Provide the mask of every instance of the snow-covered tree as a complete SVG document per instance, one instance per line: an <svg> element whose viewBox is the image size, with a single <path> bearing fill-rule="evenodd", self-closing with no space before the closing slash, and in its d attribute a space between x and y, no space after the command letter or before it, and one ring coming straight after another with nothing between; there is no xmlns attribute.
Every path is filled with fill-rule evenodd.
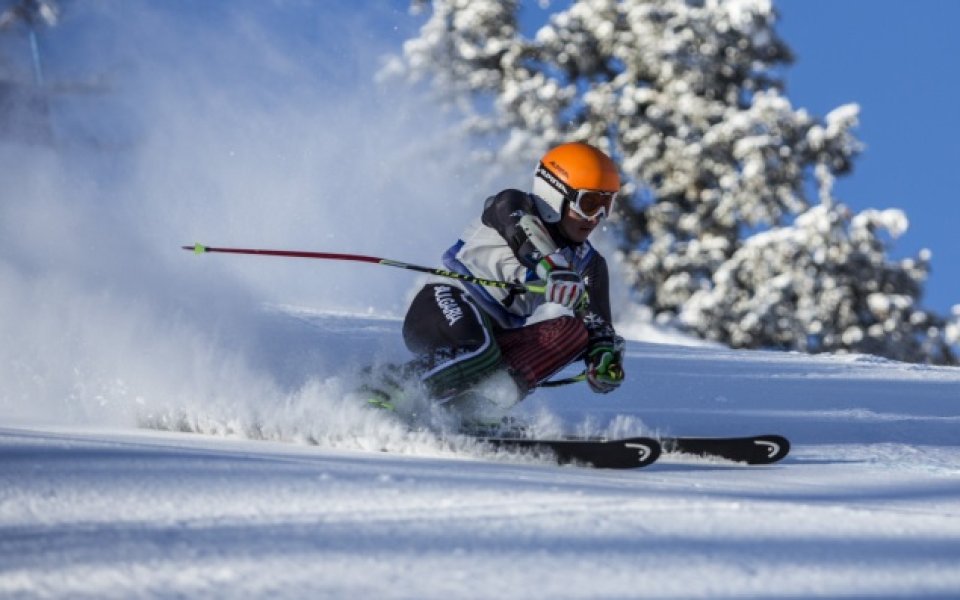
<svg viewBox="0 0 960 600"><path fill-rule="evenodd" d="M858 119L856 105L840 106L821 120L793 107L784 95L778 71L793 59L775 30L776 14L769 0L577 0L556 11L531 39L520 32L518 1L464 0L413 0L414 9L429 12L419 36L405 43L403 56L392 59L383 72L428 81L442 99L464 113L464 129L488 141L481 157L492 165L532 164L547 148L562 141L583 140L598 145L620 161L625 184L617 216L629 276L640 300L661 314L679 314L694 295L700 300L715 288L714 274L740 250L744 234L787 225L810 207L806 190L817 169L822 180L849 172L861 146L851 131ZM727 338L697 320L700 333L719 339ZM778 339L758 336L751 345L782 345ZM919 290L905 294L919 299Z"/></svg>
<svg viewBox="0 0 960 600"><path fill-rule="evenodd" d="M714 274L712 288L698 292L685 304L680 320L705 337L737 347L769 346L813 352L860 352L913 362L956 363L956 357L949 346L956 341L955 326L919 306L923 283L928 274L930 254L924 250L916 258L891 261L886 258L888 244L883 238L895 239L906 231L908 222L903 212L892 208L884 211L868 210L855 215L829 196L830 178L824 180L822 203L800 214L792 226L773 229L750 237Z"/></svg>

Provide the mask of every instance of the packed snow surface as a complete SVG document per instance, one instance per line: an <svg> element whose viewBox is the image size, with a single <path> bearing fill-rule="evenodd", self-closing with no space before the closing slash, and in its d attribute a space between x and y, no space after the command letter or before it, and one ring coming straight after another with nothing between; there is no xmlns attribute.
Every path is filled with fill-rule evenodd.
<svg viewBox="0 0 960 600"><path fill-rule="evenodd" d="M629 379L619 392L599 397L581 385L539 391L514 411L542 428L577 432L712 435L783 433L795 446L786 461L766 468L668 455L646 470L604 471L485 452L476 445L407 433L384 413L354 406L347 398L349 368L403 357L398 320L274 308L264 312L260 333L274 342L276 361L263 367L288 384L269 398L171 404L140 396L132 400L134 421L119 425L47 414L45 419L23 417L0 426L0 597L311 597L352 598L875 597L960 597L960 370L895 363L863 356L812 356L629 342L626 366ZM295 358L342 358L339 371Z"/></svg>

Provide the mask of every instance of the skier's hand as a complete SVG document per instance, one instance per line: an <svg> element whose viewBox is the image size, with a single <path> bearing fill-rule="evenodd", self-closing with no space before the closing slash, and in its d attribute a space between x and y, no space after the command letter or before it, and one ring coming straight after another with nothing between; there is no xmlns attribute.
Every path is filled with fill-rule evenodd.
<svg viewBox="0 0 960 600"><path fill-rule="evenodd" d="M546 281L545 292L546 301L556 303L572 310L577 309L584 297L585 291L585 286L580 274L571 269L565 257L559 253L554 253L541 260L536 269L539 276Z"/></svg>
<svg viewBox="0 0 960 600"><path fill-rule="evenodd" d="M585 292L585 287L581 276L573 270L557 270L551 271L546 280L545 296L547 301L556 303L574 311L578 307Z"/></svg>
<svg viewBox="0 0 960 600"><path fill-rule="evenodd" d="M586 378L591 389L596 393L608 393L618 388L624 379L623 361L624 339L617 336L612 344L608 343L600 343L589 350L586 359L587 363Z"/></svg>

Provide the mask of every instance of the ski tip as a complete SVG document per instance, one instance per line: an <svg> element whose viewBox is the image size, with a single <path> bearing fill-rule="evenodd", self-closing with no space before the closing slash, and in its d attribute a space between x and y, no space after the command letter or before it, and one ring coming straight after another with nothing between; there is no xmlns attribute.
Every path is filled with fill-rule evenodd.
<svg viewBox="0 0 960 600"><path fill-rule="evenodd" d="M199 243L195 243L194 245L188 246L182 246L181 248L185 250L192 251L196 254L202 254L207 251L207 247Z"/></svg>
<svg viewBox="0 0 960 600"><path fill-rule="evenodd" d="M765 458L759 464L768 464L780 461L788 455L791 449L790 441L784 436L774 434L770 435L758 436L754 443L765 451Z"/></svg>
<svg viewBox="0 0 960 600"><path fill-rule="evenodd" d="M785 436L772 434L742 437L718 437L714 438L680 437L660 438L667 452L717 458L754 465L766 465L775 463L786 457L790 451L790 442Z"/></svg>

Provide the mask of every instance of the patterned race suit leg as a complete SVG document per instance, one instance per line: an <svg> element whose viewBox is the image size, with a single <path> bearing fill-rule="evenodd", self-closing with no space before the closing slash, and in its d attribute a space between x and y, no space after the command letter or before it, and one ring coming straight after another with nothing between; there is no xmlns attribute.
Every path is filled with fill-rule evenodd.
<svg viewBox="0 0 960 600"><path fill-rule="evenodd" d="M500 370L506 370L518 386L521 398L539 383L582 355L587 345L587 331L580 321L572 317L562 317L511 330L500 329L459 287L436 283L425 285L413 300L403 325L403 338L408 348L420 356L425 369L421 378L431 396L439 400L447 400Z"/></svg>
<svg viewBox="0 0 960 600"><path fill-rule="evenodd" d="M588 331L580 320L571 316L564 316L557 318L543 321L517 329L503 330L496 334L496 339L500 347L504 362L526 390L534 388L577 359L586 351L588 343Z"/></svg>
<svg viewBox="0 0 960 600"><path fill-rule="evenodd" d="M422 357L421 363L425 369L421 379L430 395L436 399L445 400L497 370L502 364L501 351L493 336L490 321L459 287L441 284L427 284L418 293L411 304L404 321L402 332L405 343L410 351Z"/></svg>

